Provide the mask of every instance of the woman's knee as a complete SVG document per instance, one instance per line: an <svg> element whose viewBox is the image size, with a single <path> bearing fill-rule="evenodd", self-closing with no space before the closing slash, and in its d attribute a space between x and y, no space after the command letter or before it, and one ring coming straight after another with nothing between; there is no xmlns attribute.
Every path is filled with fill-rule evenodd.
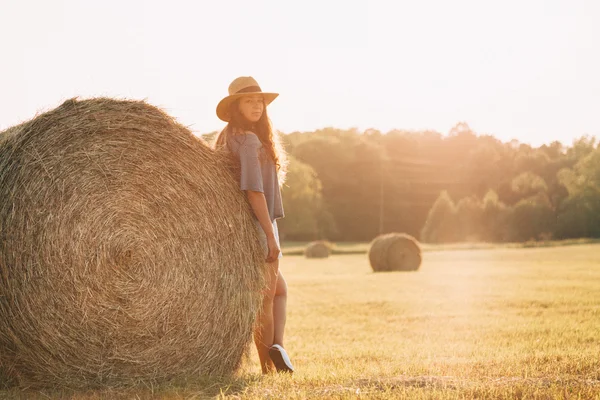
<svg viewBox="0 0 600 400"><path fill-rule="evenodd" d="M288 288L287 287L287 283L280 271L278 273L276 285L275 296L282 297L287 297L287 292Z"/></svg>

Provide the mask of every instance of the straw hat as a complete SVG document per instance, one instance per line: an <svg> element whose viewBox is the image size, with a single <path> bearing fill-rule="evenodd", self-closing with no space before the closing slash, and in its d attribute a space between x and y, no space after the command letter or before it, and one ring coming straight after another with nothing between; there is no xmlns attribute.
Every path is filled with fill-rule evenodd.
<svg viewBox="0 0 600 400"><path fill-rule="evenodd" d="M249 76L244 77L239 77L232 81L228 89L229 95L221 100L217 106L216 111L218 118L228 123L230 118L229 111L229 107L234 101L243 96L259 94L263 96L265 106L269 105L279 94L277 93L271 93L263 92L255 79Z"/></svg>

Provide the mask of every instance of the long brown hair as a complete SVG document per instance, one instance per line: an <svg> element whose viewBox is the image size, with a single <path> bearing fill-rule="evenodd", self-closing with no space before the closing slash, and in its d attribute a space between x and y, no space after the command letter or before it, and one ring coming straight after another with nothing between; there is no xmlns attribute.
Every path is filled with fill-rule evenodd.
<svg viewBox="0 0 600 400"><path fill-rule="evenodd" d="M218 134L214 143L214 148L220 150L229 150L228 140L230 136L238 134L242 132L250 131L257 135L262 144L267 156L271 158L276 166L280 185L284 184L287 167L287 156L283 147L280 141L279 134L273 131L271 123L267 113L266 105L259 120L255 123L253 123L243 116L239 109L239 99L231 103L229 110L230 120L223 130Z"/></svg>

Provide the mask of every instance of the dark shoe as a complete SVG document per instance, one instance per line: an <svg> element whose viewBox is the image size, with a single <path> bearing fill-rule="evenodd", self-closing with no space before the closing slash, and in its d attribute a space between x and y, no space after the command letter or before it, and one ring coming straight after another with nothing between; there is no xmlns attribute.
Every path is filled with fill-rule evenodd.
<svg viewBox="0 0 600 400"><path fill-rule="evenodd" d="M274 364L276 368L277 372L286 372L293 373L294 369L289 358L289 357L283 347L275 343L269 350L269 355Z"/></svg>

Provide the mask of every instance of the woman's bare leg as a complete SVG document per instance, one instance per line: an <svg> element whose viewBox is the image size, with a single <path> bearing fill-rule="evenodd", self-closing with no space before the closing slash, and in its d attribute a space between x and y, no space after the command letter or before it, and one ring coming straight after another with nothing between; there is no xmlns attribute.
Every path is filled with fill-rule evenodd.
<svg viewBox="0 0 600 400"><path fill-rule="evenodd" d="M286 314L287 292L287 284L280 270L277 278L276 289L273 301L273 312L274 334L273 344L278 344L284 347L283 344L284 331L286 322Z"/></svg>
<svg viewBox="0 0 600 400"><path fill-rule="evenodd" d="M276 291L278 272L278 266L279 262L277 259L275 262L268 264L268 276L267 274L268 285L263 300L262 309L259 313L254 333L254 340L257 349L262 371L264 374L275 371L274 365L269 356L269 348L273 345L274 331L273 304Z"/></svg>

